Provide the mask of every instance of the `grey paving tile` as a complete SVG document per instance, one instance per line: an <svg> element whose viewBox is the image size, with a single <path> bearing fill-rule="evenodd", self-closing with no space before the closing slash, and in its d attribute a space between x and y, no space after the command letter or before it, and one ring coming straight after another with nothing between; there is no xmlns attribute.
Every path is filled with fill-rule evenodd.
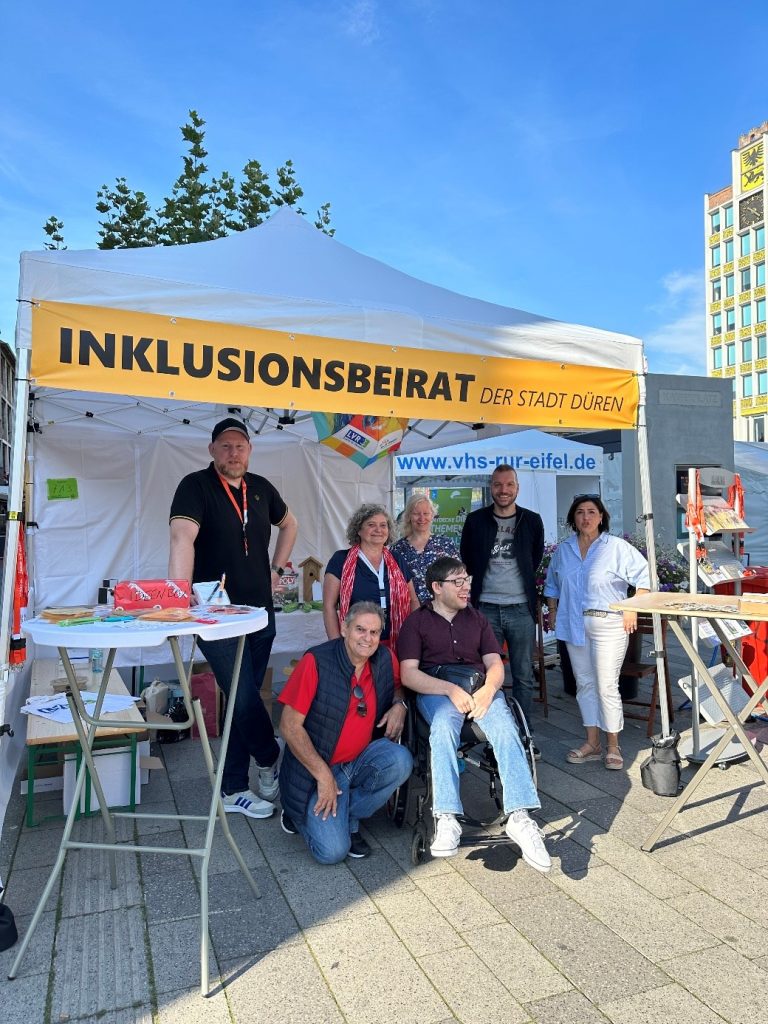
<svg viewBox="0 0 768 1024"><path fill-rule="evenodd" d="M580 816L598 825L633 848L640 849L657 824L656 819L649 816L637 808L613 797L605 796L599 799L584 802L579 809ZM671 828L665 832L665 839L681 834L675 826L676 818Z"/></svg>
<svg viewBox="0 0 768 1024"><path fill-rule="evenodd" d="M1 994L3 1019L8 1022L19 1021L29 1024L41 1024L46 1018L47 978L38 974L27 974L22 971L16 979L9 981L3 976Z"/></svg>
<svg viewBox="0 0 768 1024"><path fill-rule="evenodd" d="M171 785L174 801L180 814L207 815L212 794L211 784L208 776L200 773L202 763L198 768L197 774L187 777L179 778L171 777Z"/></svg>
<svg viewBox="0 0 768 1024"><path fill-rule="evenodd" d="M376 900L382 897L415 892L415 886L411 878L403 872L402 868L389 852L374 839L371 844L375 854L362 860L349 860L347 865L349 869L367 893ZM366 829L366 833L370 836L370 832Z"/></svg>
<svg viewBox="0 0 768 1024"><path fill-rule="evenodd" d="M512 923L569 981L592 1001L598 1004L656 987L666 982L667 978L641 954L563 893L556 892L549 896L515 902Z"/></svg>
<svg viewBox="0 0 768 1024"><path fill-rule="evenodd" d="M63 833L63 823L59 822L57 828L43 829L23 829L17 843L14 860L14 864L24 869L53 866L58 855Z"/></svg>
<svg viewBox="0 0 768 1024"><path fill-rule="evenodd" d="M709 1008L692 994L679 985L672 984L603 1005L603 1011L614 1024L667 1024L679 1021L688 1024L722 1024L723 1018Z"/></svg>
<svg viewBox="0 0 768 1024"><path fill-rule="evenodd" d="M347 1024L314 957L304 942L281 947L266 954L244 961L240 960L224 966L226 981L226 994L234 1020L243 1024L251 1021L265 1024Z"/></svg>
<svg viewBox="0 0 768 1024"><path fill-rule="evenodd" d="M473 950L466 946L446 952L431 954L420 959L419 963L455 1015L466 1024L496 1024L500 1021L511 1022L529 1021L530 1017L495 975Z"/></svg>
<svg viewBox="0 0 768 1024"><path fill-rule="evenodd" d="M155 992L159 1003L166 1000L167 994L189 989L191 980L199 986L200 980L200 940L201 934L199 917L162 922L149 923L148 932L154 975ZM214 989L219 985L220 979L212 942L209 946L208 966L210 987ZM183 949L184 957L179 955Z"/></svg>
<svg viewBox="0 0 768 1024"><path fill-rule="evenodd" d="M232 1024L232 1018L226 993L220 985L207 996L202 998L199 985L182 991L177 991L159 996L155 1024ZM256 1018L241 1017L240 1021L256 1020Z"/></svg>
<svg viewBox="0 0 768 1024"><path fill-rule="evenodd" d="M527 1010L538 1024L606 1024L607 1018L580 992L574 990L567 993L557 995L528 1004Z"/></svg>
<svg viewBox="0 0 768 1024"><path fill-rule="evenodd" d="M768 907L763 900L744 900L744 893L752 892L755 882L755 876L750 870L732 861L724 863L723 858L708 846L692 842L685 842L667 846L659 846L652 854L660 863L696 884L697 888L761 925L768 927Z"/></svg>
<svg viewBox="0 0 768 1024"><path fill-rule="evenodd" d="M667 961L663 965L664 970L682 986L731 1024L751 1024L765 1018L765 1008L768 1003L768 973L727 945L722 945L715 948L693 953Z"/></svg>
<svg viewBox="0 0 768 1024"><path fill-rule="evenodd" d="M141 904L142 892L139 884L137 854L125 852L115 853L117 888L111 889L108 853L103 850L70 850L64 865L62 891L62 913L65 918L107 910L116 910Z"/></svg>
<svg viewBox="0 0 768 1024"><path fill-rule="evenodd" d="M624 940L654 963L675 955L716 945L718 941L711 933L699 927L668 904L656 898L634 882L608 865L603 865L577 881L564 875L553 875L552 881L573 899Z"/></svg>
<svg viewBox="0 0 768 1024"><path fill-rule="evenodd" d="M450 865L460 874L483 896L499 910L500 904L509 905L515 900L551 893L551 884L545 875L530 868L520 858L515 847L509 843L500 843L489 847L470 850L463 856L450 859Z"/></svg>
<svg viewBox="0 0 768 1024"><path fill-rule="evenodd" d="M571 990L571 984L536 948L509 923L466 931L462 937L519 1003L526 1003Z"/></svg>
<svg viewBox="0 0 768 1024"><path fill-rule="evenodd" d="M149 982L145 948L145 932L142 912L136 907L116 912L106 912L64 919L60 923L56 940L54 985L51 1019L56 1020L91 1016L100 1014L108 1016L119 1009L144 1004L149 990Z"/></svg>
<svg viewBox="0 0 768 1024"><path fill-rule="evenodd" d="M252 955L297 940L301 934L295 918L269 869L257 870L253 873L261 893L261 899L255 899L245 884L239 871L225 875L217 875L211 879L209 893L209 930L219 961Z"/></svg>
<svg viewBox="0 0 768 1024"><path fill-rule="evenodd" d="M686 895L674 898L668 901L671 906L717 938L718 940L731 946L743 955L751 959L768 949L768 928L751 920L738 911L728 906L706 893L700 892L693 892Z"/></svg>
<svg viewBox="0 0 768 1024"><path fill-rule="evenodd" d="M405 949L383 916L378 914L345 921L338 921L308 929L306 939L346 1020L354 1024L436 1024L452 1014L445 1003L432 986L419 966ZM365 984L361 986L360 978L365 978Z"/></svg>
<svg viewBox="0 0 768 1024"><path fill-rule="evenodd" d="M260 844L282 892L302 928L337 918L352 917L376 913L375 905L345 863L328 866L319 864L313 860L300 836L288 836L279 829L270 829Z"/></svg>
<svg viewBox="0 0 768 1024"><path fill-rule="evenodd" d="M43 1003L52 961L55 930L55 913L48 912L43 914L39 921L18 971L18 977L37 975L42 975L40 982L43 993ZM21 942L29 927L32 915L20 915L16 913L14 904L14 916L19 937L18 942L12 947L0 953L0 977L5 982L9 971L18 953ZM0 996L0 1007L2 1004L2 996Z"/></svg>
<svg viewBox="0 0 768 1024"><path fill-rule="evenodd" d="M417 885L431 902L458 932L487 925L502 923L503 917L495 907L484 897L458 872L417 879Z"/></svg>
<svg viewBox="0 0 768 1024"><path fill-rule="evenodd" d="M445 918L422 892L415 890L383 896L377 896L375 901L380 911L403 943L414 957L447 950L464 945L464 941Z"/></svg>
<svg viewBox="0 0 768 1024"><path fill-rule="evenodd" d="M153 1024L153 1013L149 1004L139 1005L112 1011L109 1015L109 1024ZM77 1024L104 1024L106 1018L104 1014L98 1014L79 1019Z"/></svg>
<svg viewBox="0 0 768 1024"><path fill-rule="evenodd" d="M10 906L16 916L33 914L49 877L51 868L47 867L26 869L15 866L12 872L4 880L6 884L5 902ZM53 890L46 904L46 911L54 911L59 900L63 871L54 886Z"/></svg>
<svg viewBox="0 0 768 1024"><path fill-rule="evenodd" d="M189 857L158 852L140 854L142 892L148 922L175 920L199 914L199 890ZM166 833L144 837L141 845L157 847L184 847L183 834L179 831L173 834Z"/></svg>
<svg viewBox="0 0 768 1024"><path fill-rule="evenodd" d="M266 866L266 861L252 830L249 819L241 815L228 815L228 822L231 833L248 867L255 868L262 868ZM239 869L237 861L219 823L216 824L211 855L209 863L209 875L223 874ZM205 840L206 824L199 822L184 822L182 827L187 847L202 848ZM199 876L202 861L196 858L191 861L195 873Z"/></svg>
<svg viewBox="0 0 768 1024"><path fill-rule="evenodd" d="M570 773L561 768L541 761L537 773L539 790L546 795L550 795L568 805L603 798L603 790L592 784L587 770L577 776ZM598 763L596 767L601 768Z"/></svg>

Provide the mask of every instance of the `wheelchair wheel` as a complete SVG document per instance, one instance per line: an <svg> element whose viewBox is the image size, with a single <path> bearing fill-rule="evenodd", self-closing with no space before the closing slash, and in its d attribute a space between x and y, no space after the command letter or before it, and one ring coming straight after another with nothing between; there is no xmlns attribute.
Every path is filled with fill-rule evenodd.
<svg viewBox="0 0 768 1024"><path fill-rule="evenodd" d="M427 840L427 831L426 824L422 820L417 822L413 834L411 846L411 860L414 867L422 862L426 856Z"/></svg>

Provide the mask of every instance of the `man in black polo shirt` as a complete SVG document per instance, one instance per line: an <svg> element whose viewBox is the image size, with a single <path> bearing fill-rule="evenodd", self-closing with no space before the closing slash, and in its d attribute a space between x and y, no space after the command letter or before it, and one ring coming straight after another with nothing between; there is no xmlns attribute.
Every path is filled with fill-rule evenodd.
<svg viewBox="0 0 768 1024"><path fill-rule="evenodd" d="M279 791L276 768L279 752L271 720L260 694L275 634L272 592L277 588L297 535L297 521L274 486L264 478L247 472L252 447L246 425L236 418L226 418L215 425L209 450L213 460L206 469L187 475L178 486L170 511L170 577L200 582L218 580L226 573L226 590L233 603L265 607L270 615L267 628L246 638L230 738L223 772L222 793L225 810L258 818L270 817ZM199 642L199 647L211 666L221 690L229 691L238 638ZM249 789L249 768L251 755L259 768L259 797ZM272 564L268 556L272 525L279 531Z"/></svg>
<svg viewBox="0 0 768 1024"><path fill-rule="evenodd" d="M397 644L403 684L417 693L418 709L430 725L431 768L436 835L430 850L433 856L447 857L456 854L462 830L456 816L463 814L456 752L465 715L477 721L494 749L503 790L504 812L509 815L506 827L508 837L521 848L524 860L538 871L547 872L552 864L538 827L527 810L541 807L512 714L501 692L504 674L499 645L486 618L468 603L471 581L461 560L442 556L428 568L424 582L434 598L409 616L402 627ZM486 674L484 684L472 694L455 684L428 673L439 666L460 664L473 667Z"/></svg>

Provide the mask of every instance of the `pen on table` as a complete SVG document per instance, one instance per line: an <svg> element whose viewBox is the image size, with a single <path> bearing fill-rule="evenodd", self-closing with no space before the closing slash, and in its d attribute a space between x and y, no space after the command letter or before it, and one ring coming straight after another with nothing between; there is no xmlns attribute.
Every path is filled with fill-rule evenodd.
<svg viewBox="0 0 768 1024"><path fill-rule="evenodd" d="M102 620L92 617L84 617L80 618L64 619L59 621L56 625L63 626L72 626L96 623Z"/></svg>
<svg viewBox="0 0 768 1024"><path fill-rule="evenodd" d="M226 577L226 573L223 573L220 581L217 583L209 597L209 602L213 601L217 594L224 588Z"/></svg>

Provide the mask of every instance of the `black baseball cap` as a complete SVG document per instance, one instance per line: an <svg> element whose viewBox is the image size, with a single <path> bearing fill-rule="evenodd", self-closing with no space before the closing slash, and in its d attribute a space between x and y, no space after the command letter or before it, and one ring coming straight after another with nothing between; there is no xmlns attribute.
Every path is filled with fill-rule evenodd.
<svg viewBox="0 0 768 1024"><path fill-rule="evenodd" d="M248 430L245 424L241 421L233 417L228 417L216 424L212 431L212 442L215 442L219 435L228 430L236 430L241 433L250 441Z"/></svg>

